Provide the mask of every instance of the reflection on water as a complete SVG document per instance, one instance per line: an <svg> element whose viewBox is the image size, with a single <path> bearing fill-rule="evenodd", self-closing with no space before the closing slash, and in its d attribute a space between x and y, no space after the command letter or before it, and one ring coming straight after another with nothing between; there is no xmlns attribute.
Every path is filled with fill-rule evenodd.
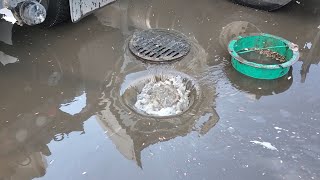
<svg viewBox="0 0 320 180"><path fill-rule="evenodd" d="M30 180L34 178L41 177L45 175L48 164L44 156L41 152L33 152L31 155L17 158L12 157L8 160L1 159L0 170L1 177L9 177L2 180ZM3 167L7 162L8 164L9 165ZM17 159L14 163L13 159Z"/></svg>
<svg viewBox="0 0 320 180"><path fill-rule="evenodd" d="M310 49L309 53L307 49L307 52L306 53L307 55L303 57L303 62L301 70L301 82L305 82L307 77L307 75L309 72L310 66L313 64L319 64L320 60L320 50L319 52L320 46L320 26L318 27L319 31L315 37L311 47L309 48L308 49Z"/></svg>
<svg viewBox="0 0 320 180"><path fill-rule="evenodd" d="M120 85L129 74L143 70L150 73L158 66L144 64L134 58L126 47L126 37L116 29L101 27L95 19L89 19L82 24L70 25L68 31L62 31L62 27L51 31L24 27L14 26L13 45L0 44L1 49L6 54L19 58L20 62L1 67L0 83L9 85L2 89L1 100L1 105L3 109L1 113L0 150L0 170L7 173L1 173L1 178L13 178L23 176L27 180L44 175L47 167L46 156L52 155L48 145L51 141L63 141L72 132L78 131L84 134L84 123L90 116L94 115L99 123L106 131L108 136L116 146L119 151L128 159L132 159L142 168L141 151L148 146L180 136L185 136L194 130L204 136L220 119L214 109L215 105L214 101L216 94L211 73L207 64L207 52L192 38L193 45L192 52L182 61L160 67L164 72L169 69L186 73L199 81L202 94L198 101L192 105L191 110L181 116L160 120L141 116L130 110L120 100ZM80 36L81 32L88 36ZM68 43L70 48L64 48ZM24 169L20 170L22 165Z"/></svg>
<svg viewBox="0 0 320 180"><path fill-rule="evenodd" d="M86 106L86 93L84 92L79 96L75 97L71 102L68 102L64 104L61 104L60 110L73 116L74 115L80 113Z"/></svg>
<svg viewBox="0 0 320 180"><path fill-rule="evenodd" d="M242 35L244 35L252 33L261 33L261 30L253 24L249 22L245 21L235 21L233 22L232 22L223 27L220 33L219 40L220 46L227 51L229 43L232 39Z"/></svg>
<svg viewBox="0 0 320 180"><path fill-rule="evenodd" d="M263 96L268 96L282 93L288 90L291 86L293 82L293 80L292 69L290 69L289 73L283 77L280 78L275 80L261 80L252 78L241 74L234 69L231 64L226 65L225 68L225 73L229 80L232 85L239 90L242 91L246 92L255 96L256 99L260 99Z"/></svg>
<svg viewBox="0 0 320 180"><path fill-rule="evenodd" d="M52 141L61 141L72 132L84 132L83 124L91 115L85 112L86 101L85 97L84 80L82 77L79 62L75 61L74 54L78 52L80 47L74 45L67 49L60 45L75 39L66 32L61 32L59 29L55 31L48 31L35 28L13 26L13 33L12 44L5 43L0 42L1 53L0 56L2 64L0 67L1 98L0 105L1 109L0 130L0 179L30 180L35 178L44 176L48 165L46 157L51 155L51 151L47 145ZM8 63L14 57L20 61L13 63ZM56 41L58 37L67 36L63 41Z"/></svg>
<svg viewBox="0 0 320 180"><path fill-rule="evenodd" d="M115 73L107 79L107 84L103 94L101 105L106 108L98 114L98 119L106 130L108 135L116 145L117 149L128 159L134 160L142 168L141 155L141 151L151 145L160 142L169 140L179 136L185 136L193 130L198 131L199 134L204 135L218 122L219 117L214 108L215 104L214 102L216 94L214 84L209 84L211 77L206 74L209 69L206 63L206 52L195 42L193 42L191 52L183 60L167 65L155 65L143 64L132 55L125 46L124 62L114 68ZM195 99L191 107L184 113L178 116L157 118L149 116L143 116L129 108L125 104L121 99L129 97L121 97L124 91L123 82L126 88L128 82L143 80L142 78L161 72L165 77L166 71L171 72L174 70L178 74L181 72L186 73L195 79L199 85L200 96Z"/></svg>
<svg viewBox="0 0 320 180"><path fill-rule="evenodd" d="M3 66L7 65L8 64L15 63L19 61L17 58L7 55L0 51L0 61Z"/></svg>
<svg viewBox="0 0 320 180"><path fill-rule="evenodd" d="M299 78L290 73L287 76L275 81L264 82L246 77L236 72L229 63L229 56L219 42L224 45L232 38L233 34L259 30L284 37L303 46L307 40L312 42L312 48L304 50L302 55L303 67L301 73L305 78L311 64L318 64L319 30L313 27L317 16L287 18L292 13L284 11L277 14L268 14L231 4L226 1L217 1L222 8L209 1L200 1L196 4L193 0L137 1L120 1L104 9L76 24L67 25L50 30L13 26L13 35L11 40L11 26L5 38L0 37L0 77L1 89L0 100L0 179L29 180L49 174L50 164L46 160L48 156L56 157L67 152L66 156L79 158L77 152L81 149L92 152L90 148L86 146L89 140L79 143L79 149L74 150L72 145L73 139L67 137L73 132L87 133L85 122L93 116L120 153L127 159L133 160L140 168L144 165L142 151L181 137L189 142L201 141L204 145L197 153L205 157L203 162L211 166L199 166L199 170L205 170L203 176L221 175L229 168L235 172L240 168L247 167L244 163L247 159L260 165L252 168L254 172L271 168L270 174L293 174L301 173L300 164L296 166L290 156L299 156L310 172L303 171L302 175L309 175L315 172L312 162L317 158L318 147L315 145L310 148L308 142L317 144L316 125L309 127L310 121L316 119L319 113L313 111L311 119L299 111L293 98L287 98L283 92L290 92L294 97L294 82ZM191 109L179 117L159 119L139 115L126 106L121 99L120 88L127 77L138 72L153 74L155 69L178 71L189 75L199 83L201 96ZM136 30L155 28L176 29L190 38L192 46L191 52L181 61L161 66L144 64L134 58L126 47L129 36ZM248 137L256 139L257 134L263 138L271 138L270 133L280 139L276 144L277 148L289 158L280 169L273 169L274 166L266 166L264 160L256 162L256 157L261 155L261 151L245 145ZM217 93L217 83L225 81L235 87L237 92L244 91L254 95L258 99L263 96L268 96L267 101L260 101L250 107L261 114L246 113L241 108L238 113L238 103L227 96ZM281 120L293 126L289 128L305 127L307 140L303 139L294 134L280 136L273 128ZM301 98L313 106L305 107L304 113L316 106L317 98L308 98L313 92L298 94ZM273 98L276 93L288 102L286 111L280 102ZM223 34L222 27L231 27L230 23L238 26L232 31ZM63 147L59 151L49 146L53 141ZM62 171L73 164L66 161L57 171ZM259 178L261 174L239 173L240 175ZM266 159L275 160L278 154L266 154ZM286 143L289 138L289 142L302 143L292 148ZM202 137L195 140L189 139L192 133ZM105 150L101 156L108 156L111 150ZM71 171L62 175L69 174L71 178L76 175ZM304 26L296 26L297 22L305 22ZM11 62L10 58L19 59L14 63L2 63ZM237 153L242 155L239 159L233 160ZM225 173L228 177L234 177L234 173ZM53 179L59 179L61 174L55 174ZM190 148L181 151L187 155ZM298 154L303 144L303 154ZM297 154L291 154L293 149L297 149ZM307 155L309 163L303 161ZM290 116L290 123L284 121ZM219 106L219 115L215 110ZM175 165L183 167L185 163ZM297 173L292 173L291 169L295 169ZM280 109L280 116L275 112ZM120 157L113 162L121 161ZM310 33L306 33L306 29L310 29ZM267 179L274 177L265 175ZM186 4L183 9L180 4ZM295 66L291 71L297 71ZM211 169L217 169L214 174ZM89 163L90 160L81 162ZM53 150L60 152L55 154Z"/></svg>

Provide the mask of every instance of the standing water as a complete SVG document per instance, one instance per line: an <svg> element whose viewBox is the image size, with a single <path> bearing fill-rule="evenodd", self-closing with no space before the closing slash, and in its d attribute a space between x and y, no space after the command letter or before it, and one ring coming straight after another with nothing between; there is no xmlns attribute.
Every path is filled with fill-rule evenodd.
<svg viewBox="0 0 320 180"><path fill-rule="evenodd" d="M278 180L320 179L320 125L320 97L318 92L320 76L318 45L317 33L320 22L319 0L298 1L274 13L255 10L233 4L225 0L173 0L169 1L145 0L126 1L120 0L75 24L65 24L49 30L36 28L13 26L12 41L11 45L0 42L0 53L19 59L19 63L11 63L0 67L1 96L0 107L0 179L33 180L77 179L82 180L99 179L136 180L187 179L244 179ZM218 38L223 26L235 21L245 21L251 23L263 32L278 35L295 43L302 47L308 42L312 42L311 49L300 48L302 58L292 68L288 75L276 80L264 81L247 77L239 73L232 67L229 54L219 46ZM128 40L135 30L142 30L152 28L174 29L188 36L191 48L187 55L169 64L153 65L144 63L131 53L128 47ZM154 78L156 79L150 88L160 81L164 82L178 75L187 80L186 87L191 92L188 96L189 108L179 115L164 117L149 115L135 107L136 102L144 87ZM175 98L176 88L169 86L160 96ZM60 72L59 81L53 84L47 82L55 72ZM62 106L82 110L72 113L63 110ZM238 28L231 28L248 32L245 26L237 23ZM0 35L11 39L11 33L5 35L1 26ZM80 107L77 99L81 98L79 92L83 92L83 102ZM309 9L303 4L311 4ZM239 33L232 31L231 36ZM305 82L300 83L303 76Z"/></svg>

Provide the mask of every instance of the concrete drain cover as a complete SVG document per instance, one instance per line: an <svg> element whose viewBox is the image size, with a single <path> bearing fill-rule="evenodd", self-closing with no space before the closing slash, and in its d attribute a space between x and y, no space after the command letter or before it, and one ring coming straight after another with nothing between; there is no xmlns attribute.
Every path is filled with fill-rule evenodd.
<svg viewBox="0 0 320 180"><path fill-rule="evenodd" d="M145 75L142 77L138 77L136 81L131 81L126 90L125 89L122 97L126 105L127 105L132 109L140 114L148 116L162 117L166 117L179 115L183 113L189 109L198 97L199 90L193 79L185 74L179 73L168 73L164 74Z"/></svg>
<svg viewBox="0 0 320 180"><path fill-rule="evenodd" d="M129 48L132 53L138 57L144 60L155 62L168 62L176 60L188 54L190 50L190 45L184 36L176 32L167 30L157 29L151 29L135 33L129 43Z"/></svg>

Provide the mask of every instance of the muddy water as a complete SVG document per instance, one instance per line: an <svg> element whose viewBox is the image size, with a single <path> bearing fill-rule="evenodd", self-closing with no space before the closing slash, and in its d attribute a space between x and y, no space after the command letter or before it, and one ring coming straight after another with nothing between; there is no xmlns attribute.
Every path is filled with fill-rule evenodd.
<svg viewBox="0 0 320 180"><path fill-rule="evenodd" d="M20 27L1 21L0 46L0 81L1 85L0 104L0 179L28 180L35 179L47 180L60 179L210 179L320 179L320 124L319 66L320 56L319 52L320 26L319 2L315 0L292 4L274 13L263 12L236 5L224 0L200 0L196 2L189 0L137 1L127 1L123 0L99 11L76 24L68 24L49 30L43 30L36 28ZM265 32L281 36L299 45L302 56L299 62L295 64L288 75L278 80L268 81L255 80L239 74L231 67L225 46L229 39L235 35L252 32ZM161 71L171 71L184 73L194 78L199 85L201 96L190 110L180 116L167 119L155 119L137 114L127 106L121 95L121 90L140 78ZM191 52L183 60L167 65L158 66L146 64L134 58L127 49L127 42L133 32L149 28L161 28L177 30L186 35L192 45Z"/></svg>

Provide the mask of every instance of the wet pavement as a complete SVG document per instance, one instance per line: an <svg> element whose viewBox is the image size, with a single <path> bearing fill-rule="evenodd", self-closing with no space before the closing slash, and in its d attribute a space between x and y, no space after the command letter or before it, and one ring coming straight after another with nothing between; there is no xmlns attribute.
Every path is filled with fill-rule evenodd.
<svg viewBox="0 0 320 180"><path fill-rule="evenodd" d="M295 2L276 12L270 13L236 5L226 0L160 0L139 0L131 1L121 0L74 24L65 24L49 30L16 26L4 21L0 21L0 82L1 86L0 101L0 180L50 180L59 179L63 180L76 179L80 180L123 179L236 179L286 179L290 180L307 179L320 179L320 97L319 93L320 69L318 65L320 60L320 3L315 0ZM256 80L241 75L232 68L225 45L233 36L253 32L265 32L283 37L299 45L301 53L300 61L296 63L285 77L273 81ZM140 115L130 108L129 102L133 102L132 95L125 93L132 83L159 72L163 73L170 72L188 74L198 86L200 95L196 97L190 109L181 115L168 118L157 118ZM134 32L152 28L171 29L183 33L191 44L190 53L179 61L161 65L145 63L131 54L127 45Z"/></svg>

